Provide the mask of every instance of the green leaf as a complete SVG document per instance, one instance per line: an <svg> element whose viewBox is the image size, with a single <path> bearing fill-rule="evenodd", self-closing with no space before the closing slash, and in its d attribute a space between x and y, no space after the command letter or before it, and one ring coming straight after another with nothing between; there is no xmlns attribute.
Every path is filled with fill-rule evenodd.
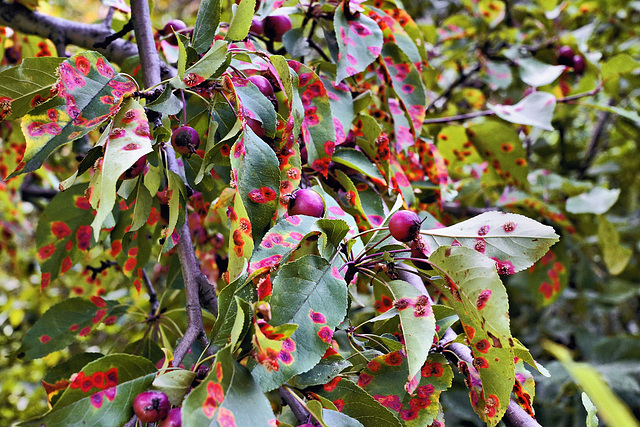
<svg viewBox="0 0 640 427"><path fill-rule="evenodd" d="M297 324L298 328L291 337L292 349L286 358L280 358L278 371L269 372L263 365L257 365L253 370L253 375L260 384L263 390L271 390L278 387L295 375L308 371L317 364L330 345L335 327L345 318L347 305L347 293L346 284L337 269L322 258L314 255L308 255L281 267L273 281L273 293L270 301L272 313L271 325L276 326L290 323Z"/></svg>
<svg viewBox="0 0 640 427"><path fill-rule="evenodd" d="M324 70L321 72L318 68L317 72L328 94L331 111L333 116L336 135L337 143L343 142L347 134L351 128L354 117L354 101L348 86L344 83L334 83L335 79L335 74L329 73Z"/></svg>
<svg viewBox="0 0 640 427"><path fill-rule="evenodd" d="M586 213L599 215L605 213L615 204L619 197L621 190L619 189L608 189L601 187L595 187L588 192L575 196L571 197L566 200L566 210L571 213L576 214L582 214Z"/></svg>
<svg viewBox="0 0 640 427"><path fill-rule="evenodd" d="M321 359L318 364L308 371L300 374L288 381L288 384L292 386L300 389L312 386L321 385L327 383L327 380L336 377L341 371L353 365L351 363L338 354L336 354Z"/></svg>
<svg viewBox="0 0 640 427"><path fill-rule="evenodd" d="M588 364L575 362L572 358L569 350L562 346L545 340L543 347L559 360L573 379L587 395L596 407L600 416L606 425L636 427L640 425L633 415L631 411L619 397L614 393L598 371Z"/></svg>
<svg viewBox="0 0 640 427"><path fill-rule="evenodd" d="M268 400L254 381L249 371L234 360L231 354L230 347L225 347L217 353L210 372L200 385L190 392L183 404L183 423L187 426L229 426L233 425L242 426L265 426L275 424L275 417Z"/></svg>
<svg viewBox="0 0 640 427"><path fill-rule="evenodd" d="M600 215L598 219L598 242L603 255L604 262L607 268L612 275L617 275L623 272L630 260L633 254L633 249L621 244L620 239L620 234L614 225L610 223L604 215Z"/></svg>
<svg viewBox="0 0 640 427"><path fill-rule="evenodd" d="M233 41L240 41L245 39L248 35L255 9L256 0L241 0L229 25L226 36L226 40Z"/></svg>
<svg viewBox="0 0 640 427"><path fill-rule="evenodd" d="M169 370L157 376L152 383L155 388L165 393L169 399L171 405L180 405L184 397L190 390L192 382L196 377L196 373L192 371L183 369L172 369L174 370Z"/></svg>
<svg viewBox="0 0 640 427"><path fill-rule="evenodd" d="M221 9L222 2L219 0L202 0L199 5L191 44L198 53L204 53L209 49L214 41L215 34L219 24L222 10Z"/></svg>
<svg viewBox="0 0 640 427"><path fill-rule="evenodd" d="M0 73L0 101L8 99L11 103L11 108L8 113L0 112L0 119L7 120L12 120L21 117L41 102L50 97L50 89L58 79L55 72L58 67L64 60L64 58L46 57L38 58L24 58L20 65L6 70Z"/></svg>
<svg viewBox="0 0 640 427"><path fill-rule="evenodd" d="M143 180L139 180L137 184L137 188L135 200L135 204L133 214L133 219L130 231L136 231L146 223L150 215L153 198L151 194L143 182Z"/></svg>
<svg viewBox="0 0 640 427"><path fill-rule="evenodd" d="M629 55L625 53L621 53L606 61L602 66L602 77L605 81L623 74L629 73L640 67L640 63Z"/></svg>
<svg viewBox="0 0 640 427"><path fill-rule="evenodd" d="M556 301L560 296L567 285L569 280L569 271L568 262L565 249L561 246L560 248L555 247L551 249L541 258L539 262L532 266L527 270L528 276L527 281L531 294L536 296L538 307L545 307Z"/></svg>
<svg viewBox="0 0 640 427"><path fill-rule="evenodd" d="M356 170L367 176L384 181L384 178L378 169L362 152L351 148L343 148L336 151L332 157L332 161L347 166Z"/></svg>
<svg viewBox="0 0 640 427"><path fill-rule="evenodd" d="M138 356L123 354L112 354L101 358L86 365L74 378L69 387L50 411L40 417L19 425L30 426L75 426L98 425L108 427L118 427L124 425L133 415L132 405L134 397L138 394L148 389L152 382L156 372L155 366L148 359Z"/></svg>
<svg viewBox="0 0 640 427"><path fill-rule="evenodd" d="M235 79L233 83L236 93L240 99L243 116L249 117L247 111L251 113L251 117L256 119L262 123L267 136L272 138L275 137L277 121L276 112L272 104L250 80L245 80Z"/></svg>
<svg viewBox="0 0 640 427"><path fill-rule="evenodd" d="M363 425L359 422L345 414L334 410L324 409L322 410L323 420L328 426L335 427L363 427Z"/></svg>
<svg viewBox="0 0 640 427"><path fill-rule="evenodd" d="M473 367L477 369L480 376L485 404L484 408L475 408L490 426L496 425L506 412L515 379L513 343L509 323L509 310L507 293L495 269L494 262L490 259L469 248L455 246L453 247L441 247L430 256L429 260L444 276L444 280L435 282L436 286L446 297L459 316L474 357Z"/></svg>
<svg viewBox="0 0 640 427"><path fill-rule="evenodd" d="M381 426L398 427L402 425L399 420L395 417L391 410L383 406L368 393L351 381L340 377L336 377L319 388L312 389L315 393L331 401L345 414L357 420L366 427L377 427Z"/></svg>
<svg viewBox="0 0 640 427"><path fill-rule="evenodd" d="M185 89L189 87L194 86L208 79L220 76L227 68L222 66L230 60L230 55L228 52L228 42L221 40L216 40L202 58L186 70L184 80L177 76L173 77L170 82L174 88L181 89Z"/></svg>
<svg viewBox="0 0 640 427"><path fill-rule="evenodd" d="M86 51L75 55L62 63L59 68L60 81L57 85L58 96L36 107L28 114L23 117L21 125L27 144L23 160L11 176L34 171L39 168L47 157L59 147L79 138L98 126L118 111L126 95L133 93L137 86L129 79L116 73L115 69L98 52Z"/></svg>
<svg viewBox="0 0 640 427"><path fill-rule="evenodd" d="M399 311L401 324L406 350L409 371L408 380L410 380L419 373L429 354L429 351L432 345L436 330L435 325L435 317L431 305L429 297L424 295L416 288L412 285L404 281L396 280L388 283L391 291L395 299L395 304Z"/></svg>
<svg viewBox="0 0 640 427"><path fill-rule="evenodd" d="M597 416L597 409L586 393L582 391L581 398L584 407L587 412L586 427L598 427L599 423Z"/></svg>
<svg viewBox="0 0 640 427"><path fill-rule="evenodd" d="M152 151L151 145L152 141L149 131L149 126L144 109L138 102L130 98L114 118L111 127L107 130L109 134L106 140L104 158L99 173L94 174L91 181L92 192L91 199L92 206L97 209L96 215L92 224L95 239L98 240L100 229L110 213L116 201L116 185L120 176L144 155Z"/></svg>
<svg viewBox="0 0 640 427"><path fill-rule="evenodd" d="M87 335L97 326L108 319L110 323L119 315L127 310L116 301L104 300L98 296L90 299L78 298L70 298L62 301L52 306L35 323L24 337L20 352L24 354L26 360L30 360L43 357L52 352L63 349L78 339Z"/></svg>
<svg viewBox="0 0 640 427"><path fill-rule="evenodd" d="M559 237L550 226L543 225L527 217L517 214L494 211L483 213L475 217L449 227L429 230L422 230L421 234L431 250L435 251L438 247L455 243L472 249L496 262L495 266L501 274L512 274L529 267L546 253L551 245L558 241Z"/></svg>
<svg viewBox="0 0 640 427"><path fill-rule="evenodd" d="M487 104L488 108L492 111L499 117L506 121L513 123L534 126L546 130L553 131L554 129L551 123L556 103L556 98L552 94L544 92L534 92L521 100L521 101L514 105Z"/></svg>
<svg viewBox="0 0 640 427"><path fill-rule="evenodd" d="M334 22L334 27L338 44L339 54L338 66L336 76L336 81L339 82L350 76L357 74L363 71L379 56L383 46L383 37L382 32L376 22L361 12L354 18L348 21L344 14L341 6L335 9Z"/></svg>

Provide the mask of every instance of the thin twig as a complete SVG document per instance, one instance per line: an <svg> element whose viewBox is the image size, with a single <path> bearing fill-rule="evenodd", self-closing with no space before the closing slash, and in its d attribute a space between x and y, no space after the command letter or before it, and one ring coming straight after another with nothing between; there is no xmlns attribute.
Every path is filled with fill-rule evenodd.
<svg viewBox="0 0 640 427"><path fill-rule="evenodd" d="M465 83L468 79L470 77L478 71L479 71L482 65L478 62L470 69L466 72L461 72L457 79L453 82L436 98L426 107L426 112L429 112L435 105L439 101L444 98L448 98L452 91L457 87Z"/></svg>
<svg viewBox="0 0 640 427"><path fill-rule="evenodd" d="M280 386L278 390L281 397L288 405L294 414L299 423L307 423L310 417L310 413L304 404L301 400L289 387L285 386Z"/></svg>
<svg viewBox="0 0 640 427"><path fill-rule="evenodd" d="M607 123L611 115L611 111L601 111L598 115L597 123L592 135L587 152L586 156L579 170L579 179L583 179L596 156L600 147L600 140L604 132ZM607 105L614 106L614 101L612 98ZM603 147L607 145L607 140L605 139L602 145Z"/></svg>
<svg viewBox="0 0 640 427"><path fill-rule="evenodd" d="M151 307L150 312L150 316L153 316L157 314L159 306L159 302L157 296L157 294L150 279L147 274L146 270L142 269L143 280L147 289L149 295L149 299Z"/></svg>

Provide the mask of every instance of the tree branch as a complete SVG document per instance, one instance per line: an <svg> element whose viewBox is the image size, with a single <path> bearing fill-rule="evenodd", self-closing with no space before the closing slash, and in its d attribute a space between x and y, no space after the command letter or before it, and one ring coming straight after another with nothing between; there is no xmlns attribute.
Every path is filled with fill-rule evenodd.
<svg viewBox="0 0 640 427"><path fill-rule="evenodd" d="M31 10L17 2L11 4L0 1L0 25L6 26L25 34L36 35L51 40L59 51L61 46L71 44L82 48L95 50L101 53L110 61L122 65L126 59L139 55L136 44L120 39L114 40L107 46L102 48L96 47L97 43L103 42L115 32L103 23L95 24L86 24L47 15ZM166 64L162 64L162 78L169 78L176 74L176 70Z"/></svg>
<svg viewBox="0 0 640 427"><path fill-rule="evenodd" d="M599 142L603 134L608 121L611 116L611 112L607 111L601 111L598 116L598 120L591 139L586 156L579 170L579 179L583 179L592 163L598 151L600 145ZM613 106L615 100L611 99L608 104L609 106ZM604 146L607 143L605 139Z"/></svg>
<svg viewBox="0 0 640 427"><path fill-rule="evenodd" d="M286 386L282 386L278 389L281 397L287 404L289 406L299 423L303 424L308 422L310 417L310 413L304 405L291 389Z"/></svg>

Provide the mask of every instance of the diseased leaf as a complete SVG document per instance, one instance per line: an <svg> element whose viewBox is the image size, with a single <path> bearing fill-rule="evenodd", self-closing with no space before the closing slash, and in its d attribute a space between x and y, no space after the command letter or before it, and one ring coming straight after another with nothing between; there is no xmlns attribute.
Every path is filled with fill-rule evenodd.
<svg viewBox="0 0 640 427"><path fill-rule="evenodd" d="M383 46L383 39L382 32L375 21L361 13L356 17L347 21L341 6L335 9L334 22L334 27L339 50L337 74L336 81L339 82L343 80L347 77L352 76L363 71L379 56Z"/></svg>
<svg viewBox="0 0 640 427"><path fill-rule="evenodd" d="M47 57L26 58L17 66L6 70L0 73L0 116L0 120L11 120L22 116L52 95L50 91L57 80L55 72L59 65L63 62L65 58ZM5 108L5 102L10 102L10 109Z"/></svg>
<svg viewBox="0 0 640 427"><path fill-rule="evenodd" d="M56 87L58 96L36 107L28 114L23 117L21 127L27 143L27 147L23 160L10 176L33 171L39 168L47 157L59 147L84 135L98 126L118 111L125 96L136 91L136 85L129 79L117 73L101 54L87 50L65 60L58 69L60 78Z"/></svg>
<svg viewBox="0 0 640 427"><path fill-rule="evenodd" d="M428 259L443 275L443 279L434 283L455 310L459 317L474 356L473 367L477 370L482 383L484 402L480 402L480 406L473 405L478 415L490 425L495 426L506 412L511 392L515 381L513 341L510 330L508 313L509 309L507 293L499 277L492 260L469 248L456 246L439 248Z"/></svg>
<svg viewBox="0 0 640 427"><path fill-rule="evenodd" d="M200 385L190 392L183 404L183 425L212 426L249 426L256 425L265 426L275 424L275 417L268 400L254 381L249 371L234 360L229 347L225 347L217 353L208 376L204 379Z"/></svg>
<svg viewBox="0 0 640 427"><path fill-rule="evenodd" d="M435 334L435 317L431 305L429 296L421 294L413 285L403 281L396 280L388 283L395 299L394 306L398 309L406 351L409 372L408 377L408 382L419 373L429 354Z"/></svg>
<svg viewBox="0 0 640 427"><path fill-rule="evenodd" d="M439 247L445 245L458 245L473 249L494 261L495 267L500 274L512 274L529 267L546 253L549 247L558 241L559 237L550 226L543 225L527 217L516 214L499 212L495 211L484 213L455 225L448 227L420 231L429 248L433 252Z"/></svg>
<svg viewBox="0 0 640 427"><path fill-rule="evenodd" d="M534 92L523 99L515 105L497 105L487 104L488 108L494 112L499 117L506 121L513 123L532 126L551 131L554 129L551 123L556 103L556 98L552 94L544 92Z"/></svg>
<svg viewBox="0 0 640 427"><path fill-rule="evenodd" d="M362 152L351 148L343 148L336 151L332 157L332 161L339 163L354 169L369 177L384 181L384 177L380 173L380 172Z"/></svg>
<svg viewBox="0 0 640 427"><path fill-rule="evenodd" d="M240 100L242 112L241 115L247 118L253 118L261 122L267 136L272 138L275 137L277 121L276 112L272 104L252 82L248 80L235 79L233 83L237 95Z"/></svg>
<svg viewBox="0 0 640 427"><path fill-rule="evenodd" d="M262 365L256 365L252 372L263 390L271 390L278 387L295 375L307 371L316 365L331 344L334 329L343 319L346 314L347 302L347 293L346 284L337 269L322 258L314 255L307 255L295 261L282 265L273 282L273 293L270 301L272 313L271 325L277 326L289 323L297 324L298 328L293 334L279 355L279 370L270 372Z"/></svg>
<svg viewBox="0 0 640 427"><path fill-rule="evenodd" d="M92 223L94 238L97 240L103 224L112 209L116 199L116 184L120 176L144 155L152 151L151 143L152 141L144 108L136 101L130 98L114 118L112 125L108 130L109 135L105 142L105 150L100 172L95 174L92 178L91 185L92 191L90 200L93 207L98 210Z"/></svg>
<svg viewBox="0 0 640 427"><path fill-rule="evenodd" d="M62 349L79 338L87 335L102 322L113 323L118 315L123 313L127 310L116 301L105 300L95 296L90 299L78 298L67 299L53 306L42 315L25 335L20 352L24 353L26 359L30 360L43 357L52 352Z"/></svg>
<svg viewBox="0 0 640 427"><path fill-rule="evenodd" d="M184 77L182 79L178 76L172 78L170 82L172 86L178 89L185 89L189 87L195 86L210 78L214 78L220 76L225 69L224 64L230 61L230 55L228 52L228 42L221 40L217 40L211 45L209 49L200 60L186 69Z"/></svg>
<svg viewBox="0 0 640 427"><path fill-rule="evenodd" d="M118 427L126 423L133 416L132 403L136 395L148 389L152 382L156 372L155 366L148 359L138 356L123 354L111 354L89 363L76 376L72 377L70 385L52 409L45 415L21 424L25 426L75 426L98 425L108 427Z"/></svg>

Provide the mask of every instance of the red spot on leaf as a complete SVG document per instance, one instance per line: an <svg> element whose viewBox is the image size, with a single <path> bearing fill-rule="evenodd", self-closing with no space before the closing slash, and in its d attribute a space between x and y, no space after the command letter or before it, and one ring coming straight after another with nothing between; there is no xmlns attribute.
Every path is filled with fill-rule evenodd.
<svg viewBox="0 0 640 427"><path fill-rule="evenodd" d="M87 326L88 327L84 327L78 334L78 336L82 337L88 335L90 333L91 329L91 328Z"/></svg>
<svg viewBox="0 0 640 427"><path fill-rule="evenodd" d="M397 366L401 364L402 363L404 359L402 355L401 355L399 351L393 351L395 352L388 353L384 358L385 363L390 366Z"/></svg>
<svg viewBox="0 0 640 427"><path fill-rule="evenodd" d="M51 337L47 335L42 335L40 338L40 340L42 344L46 344L51 341Z"/></svg>
<svg viewBox="0 0 640 427"><path fill-rule="evenodd" d="M316 323L325 324L326 322L325 316L321 313L317 312L314 312L311 308L309 316L312 321L312 322Z"/></svg>
<svg viewBox="0 0 640 427"><path fill-rule="evenodd" d="M324 326L319 330L317 334L320 339L325 342L329 344L331 343L332 338L333 334L333 330L327 326Z"/></svg>
<svg viewBox="0 0 640 427"><path fill-rule="evenodd" d="M88 250L91 245L91 240L92 230L90 225L84 225L79 227L76 233L77 244L79 249L84 250Z"/></svg>

